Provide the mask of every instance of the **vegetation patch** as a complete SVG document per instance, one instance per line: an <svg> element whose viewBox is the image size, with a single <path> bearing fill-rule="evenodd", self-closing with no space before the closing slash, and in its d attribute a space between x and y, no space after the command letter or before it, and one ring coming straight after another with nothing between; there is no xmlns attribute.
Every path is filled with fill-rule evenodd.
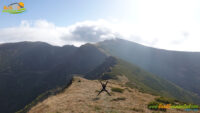
<svg viewBox="0 0 200 113"><path fill-rule="evenodd" d="M95 92L99 92L99 90L95 90Z"/></svg>
<svg viewBox="0 0 200 113"><path fill-rule="evenodd" d="M151 113L162 113L159 111L154 111Z"/></svg>
<svg viewBox="0 0 200 113"><path fill-rule="evenodd" d="M96 106L94 107L95 111L98 111L102 109L98 106Z"/></svg>
<svg viewBox="0 0 200 113"><path fill-rule="evenodd" d="M116 80L117 79L116 75L108 74L110 73L106 73L102 75L101 78L103 80L115 79Z"/></svg>
<svg viewBox="0 0 200 113"><path fill-rule="evenodd" d="M115 87L114 89L114 87L110 89L114 92L123 93L124 91L125 90L121 88L117 88Z"/></svg>
<svg viewBox="0 0 200 113"><path fill-rule="evenodd" d="M125 88L128 92L132 92L129 88Z"/></svg>
<svg viewBox="0 0 200 113"><path fill-rule="evenodd" d="M130 109L137 112L144 112L144 110L143 109L135 108Z"/></svg>
<svg viewBox="0 0 200 113"><path fill-rule="evenodd" d="M160 96L171 97L187 102L199 103L199 101L198 101L200 98L196 95L192 93L188 92L181 88L159 77L139 68L136 66L126 62L118 59L117 62L117 64L112 68L111 72L106 73L108 74L115 75L123 75L127 77L129 82L126 83L126 87L127 86L131 88L135 88L139 90L140 92L144 93L148 93L156 96Z"/></svg>
<svg viewBox="0 0 200 113"><path fill-rule="evenodd" d="M165 104L172 104L173 105L177 102L179 102L175 100L170 98L162 97L158 97L160 98L156 98L155 100L160 103Z"/></svg>
<svg viewBox="0 0 200 113"><path fill-rule="evenodd" d="M110 101L119 101L126 100L126 98L124 97L120 97L118 98L113 99Z"/></svg>

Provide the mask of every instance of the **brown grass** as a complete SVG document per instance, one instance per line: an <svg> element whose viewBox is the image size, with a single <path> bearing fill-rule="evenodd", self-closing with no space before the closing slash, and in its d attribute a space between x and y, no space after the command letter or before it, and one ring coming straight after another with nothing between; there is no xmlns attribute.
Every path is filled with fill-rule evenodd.
<svg viewBox="0 0 200 113"><path fill-rule="evenodd" d="M98 92L97 91L101 90L101 84L96 80L92 80L94 81L84 79L79 77L75 77L74 81L70 87L66 89L61 93L54 96L52 96L40 103L33 107L29 112L30 113L141 113L152 113L152 111L148 109L147 108L147 104L155 99L155 96L153 96L149 94L142 93L135 89L132 89L124 90L123 93L112 92L112 96L108 96L105 92L102 93L97 97ZM107 91L111 92L111 88L115 87L123 89L127 89L126 87L121 87L121 85L118 81L110 80L107 86ZM179 113L176 111L170 110L169 113Z"/></svg>

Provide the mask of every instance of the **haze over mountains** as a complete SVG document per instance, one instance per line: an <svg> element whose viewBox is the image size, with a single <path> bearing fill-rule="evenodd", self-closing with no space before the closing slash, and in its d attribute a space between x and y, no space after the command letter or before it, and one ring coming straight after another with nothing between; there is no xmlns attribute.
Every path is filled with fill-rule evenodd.
<svg viewBox="0 0 200 113"><path fill-rule="evenodd" d="M170 51L159 49L148 47L132 42L124 40L118 39L116 40L110 40L99 43L98 44L99 47L104 49L107 52L112 55L122 59L133 64L135 64L151 73L155 74L164 78L174 83L183 88L196 93L200 96L200 70L199 72L200 66L200 52L188 52Z"/></svg>
<svg viewBox="0 0 200 113"><path fill-rule="evenodd" d="M86 44L80 47L76 47L68 45L61 47L54 46L41 42L25 42L4 44L0 45L0 102L0 112L5 113L10 113L18 111L34 100L39 95L47 91L55 88L67 86L70 82L74 74L90 79L117 79L115 75L125 76L130 80L125 84L131 87L137 88L145 92L175 98L184 101L195 103L200 102L200 90L198 80L200 80L200 60L199 62L200 53L168 51L147 47L131 42L119 39L118 39L101 42L93 45L91 44Z"/></svg>

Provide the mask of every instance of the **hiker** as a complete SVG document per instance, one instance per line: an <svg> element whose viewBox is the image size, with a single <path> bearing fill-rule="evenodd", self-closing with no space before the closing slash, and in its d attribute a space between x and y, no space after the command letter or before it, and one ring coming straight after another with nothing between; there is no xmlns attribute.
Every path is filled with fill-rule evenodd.
<svg viewBox="0 0 200 113"><path fill-rule="evenodd" d="M105 84L103 84L100 80L101 86L102 84L102 89L98 94L97 96L102 92L104 91L107 92L107 93L110 97L112 95L106 90L106 86L108 82L107 80Z"/></svg>

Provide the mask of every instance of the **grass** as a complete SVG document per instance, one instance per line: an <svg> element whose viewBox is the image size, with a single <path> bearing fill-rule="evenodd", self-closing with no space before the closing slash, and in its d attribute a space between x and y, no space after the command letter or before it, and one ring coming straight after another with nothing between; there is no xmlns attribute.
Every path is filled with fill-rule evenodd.
<svg viewBox="0 0 200 113"><path fill-rule="evenodd" d="M151 113L162 113L159 111L154 111Z"/></svg>
<svg viewBox="0 0 200 113"><path fill-rule="evenodd" d="M114 92L123 93L124 91L125 90L121 88L117 88L115 87L114 89L114 87L110 89Z"/></svg>
<svg viewBox="0 0 200 113"><path fill-rule="evenodd" d="M118 98L113 99L110 101L119 101L126 100L126 98L124 97L120 97Z"/></svg>
<svg viewBox="0 0 200 113"><path fill-rule="evenodd" d="M145 71L142 69L134 65L128 63L124 61L118 59L117 64L113 67L111 71L107 73L108 75L112 76L121 75L125 75L128 79L130 81L126 83L126 87L127 86L131 88L137 88L140 92L147 93L151 93L149 94L160 96L174 98L178 100L181 100L185 102L194 103L199 103L200 98L196 95L183 89L172 83L157 76Z"/></svg>
<svg viewBox="0 0 200 113"><path fill-rule="evenodd" d="M119 113L119 112L112 109L113 110L109 110L104 113Z"/></svg>
<svg viewBox="0 0 200 113"><path fill-rule="evenodd" d="M137 112L144 112L144 110L143 109L135 108L130 109Z"/></svg>
<svg viewBox="0 0 200 113"><path fill-rule="evenodd" d="M99 97L97 97L92 99L94 100L92 101L96 101L100 99Z"/></svg>
<svg viewBox="0 0 200 113"><path fill-rule="evenodd" d="M129 88L125 88L128 92L132 92Z"/></svg>
<svg viewBox="0 0 200 113"><path fill-rule="evenodd" d="M102 109L98 106L96 106L94 107L95 111L98 111Z"/></svg>
<svg viewBox="0 0 200 113"><path fill-rule="evenodd" d="M165 104L170 104L174 105L175 103L176 102L177 102L175 99L163 97L158 97L160 98L156 98L155 100L160 103Z"/></svg>
<svg viewBox="0 0 200 113"><path fill-rule="evenodd" d="M99 90L95 90L95 92L99 92Z"/></svg>

